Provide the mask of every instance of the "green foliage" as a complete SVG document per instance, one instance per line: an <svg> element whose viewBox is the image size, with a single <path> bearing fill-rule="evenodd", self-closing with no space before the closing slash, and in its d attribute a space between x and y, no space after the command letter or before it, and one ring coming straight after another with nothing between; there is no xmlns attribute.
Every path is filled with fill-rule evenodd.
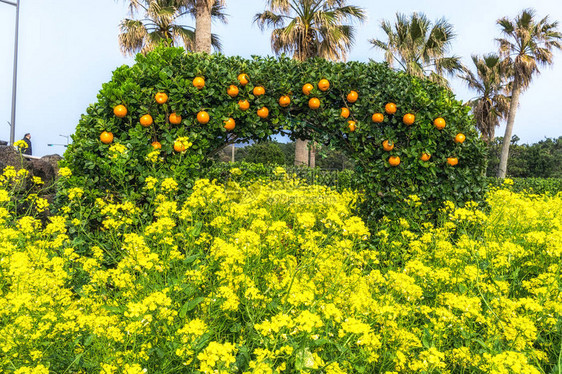
<svg viewBox="0 0 562 374"><path fill-rule="evenodd" d="M523 144L517 144L519 138L514 134L511 143L507 171L507 176L513 178L562 178L562 136L556 139L552 138L547 138L531 145ZM487 173L488 176L496 176L498 170L503 138L499 137L494 140L490 145L489 158Z"/></svg>
<svg viewBox="0 0 562 374"><path fill-rule="evenodd" d="M204 175L212 157L229 143L264 140L277 133L287 134L292 138L310 139L338 149L354 160L357 179L367 198L364 213L373 218L397 214L396 203L415 193L429 209L436 209L445 200L460 202L471 200L481 201L484 195L484 147L477 134L467 108L454 98L452 93L428 81L418 79L390 69L384 64L351 62L335 63L316 58L301 62L287 58L255 57L250 60L219 55L189 54L178 48L160 48L144 56L138 55L134 66L123 66L114 71L112 80L102 86L97 102L91 105L81 119L65 156L67 164L90 193L104 196L109 193L125 196L142 194L142 187L147 176L172 177L189 189L195 178ZM394 115L386 115L382 124L371 123L372 112L383 112L387 102L396 102L399 111ZM112 146L100 143L99 135L104 130L114 133L114 142L125 146L126 151L118 154L110 151ZM193 145L183 153L175 152L173 146L175 139L186 136ZM339 116L341 107L349 107L351 114L349 119L357 122L357 130L350 133L346 119ZM125 105L129 112L123 119L113 116L113 107L119 104ZM146 129L140 125L139 118L148 112L154 119L154 124ZM201 110L208 111L211 121L201 126L195 116ZM167 92L170 101L162 105L156 103L153 96L158 92ZM446 129L438 130L431 124L436 117L443 117L447 122ZM316 88L316 83L323 78L330 80L330 90L323 92ZM291 95L291 105L285 109L277 104L280 95ZM168 115L173 112L180 114L183 118L180 125L170 125ZM206 85L201 91L190 83L197 76L205 77ZM407 113L416 114L415 124L408 126L402 123L402 116ZM318 97L322 103L317 111L308 108L309 97ZM223 121L230 117L236 121L236 128L229 133L223 126ZM225 91L230 84L239 86L239 95L232 99ZM250 83L245 86L238 85L237 77L241 72L249 75ZM357 91L360 98L354 103L346 102L346 95L351 90ZM381 144L387 138L396 144L391 152L383 151ZM266 95L255 97L251 90L259 84L265 87ZM269 117L263 120L255 112L264 105L269 109ZM387 161L390 155L401 157L400 165L392 168ZM250 101L250 109L242 112L237 104L241 98ZM315 86L309 96L302 95L301 88L307 82ZM156 158L150 145L154 141L160 141L162 148ZM446 164L447 157L458 156L459 164L453 167ZM452 141L460 131L468 138L461 144ZM431 161L423 162L419 158L424 151L432 154Z"/></svg>
<svg viewBox="0 0 562 374"><path fill-rule="evenodd" d="M294 166L289 166L281 167L273 165L267 165L256 163L237 162L233 163L217 163L208 169L206 176L211 179L215 179L222 183L227 184L230 180L244 186L252 184L257 180L265 181L286 180L298 180L304 182L309 185L320 185L334 188L339 191L343 191L347 189L354 190L358 188L358 184L356 180L355 173L351 170L323 170L319 168L313 168Z"/></svg>
<svg viewBox="0 0 562 374"><path fill-rule="evenodd" d="M487 179L490 185L490 186L497 187L508 188L512 191L517 192L526 192L534 194L550 194L554 195L562 191L562 178L515 178L511 179L506 183L507 180L493 177Z"/></svg>
<svg viewBox="0 0 562 374"><path fill-rule="evenodd" d="M248 147L244 161L251 163L276 164L281 165L285 164L285 155L281 149L276 143L270 142L259 142L261 143L256 143Z"/></svg>

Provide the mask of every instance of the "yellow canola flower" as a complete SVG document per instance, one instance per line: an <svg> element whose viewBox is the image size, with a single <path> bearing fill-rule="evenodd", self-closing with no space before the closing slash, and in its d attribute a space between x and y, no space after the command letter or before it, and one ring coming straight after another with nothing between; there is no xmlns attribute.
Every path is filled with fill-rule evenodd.
<svg viewBox="0 0 562 374"><path fill-rule="evenodd" d="M68 177L72 175L72 172L70 168L66 167L63 167L59 169L58 174L59 176L64 177Z"/></svg>
<svg viewBox="0 0 562 374"><path fill-rule="evenodd" d="M199 366L199 370L204 373L217 373L217 370L224 370L225 373L230 371L230 366L236 361L235 354L237 350L233 344L228 342L224 343L220 343L213 340L202 352L197 355L197 359L200 361Z"/></svg>

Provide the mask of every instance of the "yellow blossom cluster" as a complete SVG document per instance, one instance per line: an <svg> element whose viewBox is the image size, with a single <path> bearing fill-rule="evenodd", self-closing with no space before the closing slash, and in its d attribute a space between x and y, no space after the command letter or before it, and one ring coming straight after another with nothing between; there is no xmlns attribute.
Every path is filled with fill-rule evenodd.
<svg viewBox="0 0 562 374"><path fill-rule="evenodd" d="M295 180L257 181L245 187L203 179L196 182L191 193L178 199L178 183L171 178L146 178L145 203L108 197L81 209L60 209L61 214L43 220L11 210L11 192L0 188L0 207L8 218L0 221L0 371L20 373L73 372L112 373L190 372L213 373L477 373L511 374L551 372L559 357L561 316L562 196L532 196L500 189L489 193L487 212L472 203L459 208L447 203L441 222L420 222L421 232L407 219L382 221L372 232L354 212L360 196L350 191L339 193L324 186L310 186ZM83 235L74 234L77 225L87 224L92 229ZM74 196L68 204L78 204L80 190L66 190ZM417 205L416 196L409 196L413 209Z"/></svg>

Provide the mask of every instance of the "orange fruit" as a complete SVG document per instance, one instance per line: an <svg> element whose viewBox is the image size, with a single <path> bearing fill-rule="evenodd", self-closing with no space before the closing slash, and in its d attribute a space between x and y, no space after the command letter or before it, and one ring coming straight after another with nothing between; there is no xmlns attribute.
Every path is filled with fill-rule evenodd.
<svg viewBox="0 0 562 374"><path fill-rule="evenodd" d="M308 103L309 107L309 108L314 110L319 108L320 106L320 100L317 98L311 98Z"/></svg>
<svg viewBox="0 0 562 374"><path fill-rule="evenodd" d="M427 153L423 153L421 157L419 158L423 161L429 161L429 160L431 157L431 155Z"/></svg>
<svg viewBox="0 0 562 374"><path fill-rule="evenodd" d="M173 147L176 152L182 152L186 150L186 149L184 145L181 141L176 140L174 143Z"/></svg>
<svg viewBox="0 0 562 374"><path fill-rule="evenodd" d="M244 86L249 83L249 76L243 73L241 74L239 74L237 78L239 82L242 86Z"/></svg>
<svg viewBox="0 0 562 374"><path fill-rule="evenodd" d="M375 123L382 123L384 119L384 115L381 113L374 113L372 116L372 121Z"/></svg>
<svg viewBox="0 0 562 374"><path fill-rule="evenodd" d="M269 113L269 111L267 107L261 107L257 112L257 113L260 118L264 118L264 119L268 117Z"/></svg>
<svg viewBox="0 0 562 374"><path fill-rule="evenodd" d="M162 104L166 103L168 99L168 95L166 93L160 92L155 95L155 99L157 103Z"/></svg>
<svg viewBox="0 0 562 374"><path fill-rule="evenodd" d="M201 124L206 124L208 123L210 119L209 114L205 111L199 111L197 115L197 121Z"/></svg>
<svg viewBox="0 0 562 374"><path fill-rule="evenodd" d="M390 156L388 160L389 164L394 167L399 165L400 163L400 157L396 156Z"/></svg>
<svg viewBox="0 0 562 374"><path fill-rule="evenodd" d="M253 94L256 96L260 96L265 94L265 90L263 86L255 86L253 90Z"/></svg>
<svg viewBox="0 0 562 374"><path fill-rule="evenodd" d="M233 130L235 127L235 120L232 118L228 118L228 119L224 121L224 128L229 131Z"/></svg>
<svg viewBox="0 0 562 374"><path fill-rule="evenodd" d="M447 158L447 163L452 166L454 166L458 164L458 158L454 157L451 157Z"/></svg>
<svg viewBox="0 0 562 374"><path fill-rule="evenodd" d="M103 131L100 135L100 139L102 143L106 144L110 144L113 140L114 138L113 134L111 132Z"/></svg>
<svg viewBox="0 0 562 374"><path fill-rule="evenodd" d="M327 91L329 89L330 85L329 81L326 79L321 79L318 83L318 88L322 91Z"/></svg>
<svg viewBox="0 0 562 374"><path fill-rule="evenodd" d="M143 115L140 119L140 123L143 127L147 127L151 125L153 123L153 119L151 115L147 114L145 115Z"/></svg>
<svg viewBox="0 0 562 374"><path fill-rule="evenodd" d="M161 149L162 147L161 143L157 141L155 141L151 143L151 145L155 150L157 149Z"/></svg>
<svg viewBox="0 0 562 374"><path fill-rule="evenodd" d="M239 90L237 86L233 85L230 85L227 90L227 94L231 97L235 97L239 94Z"/></svg>
<svg viewBox="0 0 562 374"><path fill-rule="evenodd" d="M433 122L434 126L439 130L441 130L446 127L446 123L444 119L440 117L437 117Z"/></svg>
<svg viewBox="0 0 562 374"><path fill-rule="evenodd" d="M193 86L197 88L198 89L202 89L205 85L205 79L202 77L195 77L193 81Z"/></svg>
<svg viewBox="0 0 562 374"><path fill-rule="evenodd" d="M353 132L355 131L357 127L356 126L356 122L351 120L349 121L348 122L348 126L350 131Z"/></svg>
<svg viewBox="0 0 562 374"><path fill-rule="evenodd" d="M250 104L249 103L247 100L239 100L238 104L240 109L244 111L248 109L249 109Z"/></svg>
<svg viewBox="0 0 562 374"><path fill-rule="evenodd" d="M177 125L181 123L182 117L174 112L169 115L169 121L172 125L173 124Z"/></svg>
<svg viewBox="0 0 562 374"><path fill-rule="evenodd" d="M387 151L391 151L394 147L394 143L392 141L386 140L382 142L382 145L384 150Z"/></svg>
<svg viewBox="0 0 562 374"><path fill-rule="evenodd" d="M342 110L341 111L340 116L344 118L348 118L350 114L350 112L348 108L344 107L340 109Z"/></svg>
<svg viewBox="0 0 562 374"><path fill-rule="evenodd" d="M127 114L127 108L123 105L116 105L113 110L116 117L121 118L125 117Z"/></svg>
<svg viewBox="0 0 562 374"><path fill-rule="evenodd" d="M279 105L282 107L288 107L290 104L291 100L289 96L285 95L284 95L279 98Z"/></svg>
<svg viewBox="0 0 562 374"><path fill-rule="evenodd" d="M303 84L302 90L303 94L307 95L311 94L310 93L313 89L314 88L312 84L308 83L304 85Z"/></svg>
<svg viewBox="0 0 562 374"><path fill-rule="evenodd" d="M458 143L462 143L464 142L466 138L464 134L460 133L458 133L455 138L455 142Z"/></svg>
<svg viewBox="0 0 562 374"><path fill-rule="evenodd" d="M397 110L396 104L395 104L391 102L385 105L385 112L388 114L395 114Z"/></svg>
<svg viewBox="0 0 562 374"><path fill-rule="evenodd" d="M347 96L347 101L351 103L352 103L356 102L358 98L358 94L357 92L352 90L352 91L349 92Z"/></svg>
<svg viewBox="0 0 562 374"><path fill-rule="evenodd" d="M414 123L415 119L415 115L410 113L408 113L403 116L403 123L407 125L411 125Z"/></svg>

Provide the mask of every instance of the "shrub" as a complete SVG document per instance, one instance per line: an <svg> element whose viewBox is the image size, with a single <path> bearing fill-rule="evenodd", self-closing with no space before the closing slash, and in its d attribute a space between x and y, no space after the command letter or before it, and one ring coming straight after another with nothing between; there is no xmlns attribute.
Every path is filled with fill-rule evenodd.
<svg viewBox="0 0 562 374"><path fill-rule="evenodd" d="M482 199L485 191L483 178L484 148L468 114L469 108L456 101L452 93L434 84L391 70L385 64L352 62L338 63L317 59L300 62L287 58L269 58L255 57L250 60L219 55L188 54L178 48L161 48L146 55L138 55L134 66L122 66L115 71L111 81L104 84L98 96L98 101L90 106L79 122L71 144L65 154L66 162L86 188L102 196L108 191L124 196L136 195L149 175L159 178L171 177L189 189L194 179L203 175L210 160L225 144L234 141L260 141L280 132L289 133L291 137L310 139L339 149L355 161L357 176L366 197L365 215L374 218L386 215L399 215L402 208L397 206L409 195L416 194L429 207L436 209L446 200L458 202ZM382 123L373 123L370 118L374 112L384 113L385 105L390 102L397 103L396 114L385 115ZM316 83L323 78L330 80L330 89L325 92L316 89ZM105 131L113 133L113 144L101 143L100 134ZM113 107L124 104L128 113L121 118L114 115ZM144 128L140 123L140 117L149 113L155 122ZM165 92L170 100L159 105L154 99L157 92ZM211 120L203 125L197 121L197 114L206 110ZM440 131L432 124L437 117L445 118L446 127ZM191 82L196 77L205 77L205 87L199 90ZM283 95L290 95L291 105L282 108L277 101ZM309 109L308 102L312 96L320 100L319 110ZM232 117L237 124L231 132L224 128L224 121ZM402 119L407 113L416 114L413 125L405 125ZM307 97L300 89L305 83L312 83L315 87ZM237 75L245 73L251 82L244 86L238 84ZM228 85L236 85L240 92L235 98L227 94ZM351 90L358 92L359 99L352 103L345 98ZM383 151L382 144L386 139L394 142L394 150ZM180 125L172 124L169 119L172 112L182 117ZM258 117L256 110L263 107L269 108L268 118ZM238 100L248 100L250 108L244 111L238 107ZM389 156L400 157L400 164L394 167L389 164ZM265 94L257 96L252 90L257 86L265 86ZM173 150L177 139L184 140L183 151ZM348 108L351 114L347 119L340 116L342 106ZM454 141L458 132L467 136L463 144ZM433 155L429 161L419 160L423 152ZM449 165L447 161L452 156L459 160L456 166ZM150 144L157 140L163 147L155 151ZM351 131L348 120L356 121L355 131Z"/></svg>
<svg viewBox="0 0 562 374"><path fill-rule="evenodd" d="M244 161L250 163L275 164L280 165L285 165L285 155L281 149L276 143L268 142L264 142L262 143L257 143L247 147L246 154Z"/></svg>

